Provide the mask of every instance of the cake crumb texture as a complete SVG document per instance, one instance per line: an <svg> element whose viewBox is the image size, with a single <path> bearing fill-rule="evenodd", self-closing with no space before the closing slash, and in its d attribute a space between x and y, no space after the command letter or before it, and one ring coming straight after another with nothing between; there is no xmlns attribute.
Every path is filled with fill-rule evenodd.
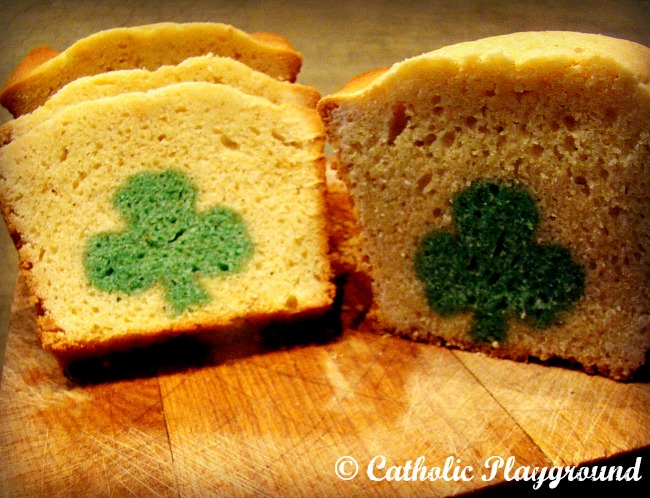
<svg viewBox="0 0 650 498"><path fill-rule="evenodd" d="M325 204L324 129L316 111L307 107L273 103L265 98L246 94L229 85L186 81L146 92L134 92L67 105L23 135L0 148L0 206L18 248L20 264L37 302L39 331L44 346L64 362L110 351L140 346L185 333L263 325L275 321L322 315L332 304L334 289L328 257ZM132 263L141 257L143 265Z"/></svg>
<svg viewBox="0 0 650 498"><path fill-rule="evenodd" d="M353 197L371 270L374 304L372 319L382 328L416 340L435 342L519 360L560 358L616 379L629 379L644 362L650 343L649 183L650 145L650 49L638 44L597 35L565 32L531 32L506 35L446 47L352 79L343 89L322 99L318 106L340 163L340 172ZM584 273L584 293L556 322L540 330L513 316L508 319L508 332L497 348L472 336L472 312L441 314L431 309L426 296L426 286L415 270L418 246L427 234L453 230L454 200L475 182L513 182L525 188L537 205L540 217L533 242L538 245L563 247Z"/></svg>

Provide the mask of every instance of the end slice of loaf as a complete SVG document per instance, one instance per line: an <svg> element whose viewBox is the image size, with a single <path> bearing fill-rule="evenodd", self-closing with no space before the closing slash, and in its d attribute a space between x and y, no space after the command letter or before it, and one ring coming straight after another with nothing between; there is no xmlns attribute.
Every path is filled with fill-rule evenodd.
<svg viewBox="0 0 650 498"><path fill-rule="evenodd" d="M239 60L252 68L281 80L294 82L302 64L301 56L284 37L270 33L260 33L248 34L230 25L218 23L166 23L109 29L91 35L78 41L60 53L48 47L37 47L16 67L0 93L0 102L15 117L33 111L64 85L80 77L116 70L139 68L153 70L163 65L177 64L188 58L210 53Z"/></svg>
<svg viewBox="0 0 650 498"><path fill-rule="evenodd" d="M324 129L316 111L305 107L273 104L265 98L249 95L227 85L191 82L174 84L148 92L133 92L67 106L0 150L0 198L3 214L17 245L20 263L37 302L38 323L43 345L63 362L146 344L182 334L251 324L261 326L272 321L319 315L330 307L334 292L329 264L324 201L325 178L323 153Z"/></svg>
<svg viewBox="0 0 650 498"><path fill-rule="evenodd" d="M20 136L64 107L84 101L138 91L145 91L180 82L205 82L227 84L249 94L264 97L277 104L291 104L315 108L320 96L316 90L308 86L278 80L264 73L257 71L238 61L224 57L209 55L192 57L176 65L165 65L153 71L142 69L118 70L79 78L67 84L45 102L42 106L7 123L0 127L0 146Z"/></svg>
<svg viewBox="0 0 650 498"><path fill-rule="evenodd" d="M639 44L597 35L567 32L532 32L507 35L449 46L355 78L338 92L322 99L318 106L341 164L340 171L352 194L371 268L374 303L373 318L380 327L412 339L440 343L518 360L559 358L617 379L629 379L645 361L650 344L650 108L650 49Z"/></svg>

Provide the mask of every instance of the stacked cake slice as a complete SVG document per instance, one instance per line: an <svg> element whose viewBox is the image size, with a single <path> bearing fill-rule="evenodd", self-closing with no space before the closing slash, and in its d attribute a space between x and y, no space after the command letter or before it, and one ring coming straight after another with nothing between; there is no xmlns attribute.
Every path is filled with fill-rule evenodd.
<svg viewBox="0 0 650 498"><path fill-rule="evenodd" d="M277 58L255 38L223 25L162 25L94 35L71 46L71 54L102 39L105 51L94 55L103 61L112 46L140 47L135 41L144 35L162 52L197 57L171 61L159 59L157 65L76 78L30 113L5 125L0 156L0 199L5 220L17 244L20 263L37 303L38 323L43 345L63 362L151 343L181 334L268 322L320 315L330 307L334 293L328 256L325 204L324 128L315 109L316 91L292 83L301 57L285 44ZM200 32L201 52L218 52L221 45L251 65L210 55L189 54L171 46L195 45ZM284 65L289 52L294 70L277 75L283 82L255 69ZM149 51L129 50L133 61L157 58ZM25 79L38 87L46 78L47 68L40 68L40 76ZM75 59L65 51L50 61L63 57L61 65ZM170 41L168 31L183 35Z"/></svg>
<svg viewBox="0 0 650 498"><path fill-rule="evenodd" d="M32 111L42 104L53 94L66 84L80 77L122 69L139 68L153 70L161 66L178 64L190 57L211 54L232 58L240 61L259 71L278 79L294 82L302 64L301 55L294 50L288 40L272 33L259 33L249 34L226 24L214 23L158 23L149 25L126 28L116 28L98 32L78 41L60 53L46 46L35 48L11 74L0 94L0 103L16 117Z"/></svg>

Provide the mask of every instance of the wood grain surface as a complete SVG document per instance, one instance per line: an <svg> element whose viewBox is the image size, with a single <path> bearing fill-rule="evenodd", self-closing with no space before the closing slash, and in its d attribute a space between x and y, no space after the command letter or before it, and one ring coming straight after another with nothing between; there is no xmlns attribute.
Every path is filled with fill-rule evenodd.
<svg viewBox="0 0 650 498"><path fill-rule="evenodd" d="M55 360L39 347L34 313L22 278L14 291L16 256L4 227L0 227L0 353L6 337L6 353L0 388L0 497L298 496L446 496L494 490L500 498L509 484L503 472L484 482L485 462L491 457L514 458L517 466L546 467L598 461L613 465L617 455L650 447L650 385L646 382L624 384L562 368L522 364L428 346L349 327L338 333L307 323L297 330L275 330L275 335L312 338L288 347L244 331L226 336L183 339L63 374ZM596 32L650 45L650 2L595 0L575 2L440 0L391 1L333 0L326 2L281 0L147 1L83 0L68 2L28 0L4 3L0 12L0 80L4 82L18 62L35 46L48 44L60 51L78 39L102 29L164 21L220 21L250 32L271 31L286 36L302 54L304 63L298 81L314 87L324 95L337 90L350 76L453 43L516 31L554 29ZM472 480L373 481L365 474L373 458L383 455L387 466L404 466L422 456L428 468L443 467L450 458L456 470L473 466ZM343 455L356 458L359 474L347 481L337 477L334 467ZM540 496L531 482L522 482L514 496ZM632 496L626 484L615 495ZM0 122L11 117L0 110ZM570 488L584 494L587 486ZM354 470L351 462L340 469Z"/></svg>
<svg viewBox="0 0 650 498"><path fill-rule="evenodd" d="M19 280L11 321L0 400L0 483L4 496L428 496L447 496L495 486L508 480L502 469L492 479L485 465L490 457L513 458L518 466L543 467L575 465L650 446L650 385L646 383L619 383L568 369L498 360L347 328L336 334L325 333L314 323L301 324L297 330L276 329L274 340L242 331L225 336L188 338L113 358L101 364L88 363L65 376L54 359L39 347L34 313L23 279ZM374 457L385 457L386 467L374 466L374 476L383 477L387 468L423 457L426 468L441 467L451 458L449 479L375 482L366 473ZM342 456L353 456L360 470L353 480L338 479L334 467ZM289 347L277 344L284 331L314 339ZM460 479L462 468L472 466L467 482Z"/></svg>

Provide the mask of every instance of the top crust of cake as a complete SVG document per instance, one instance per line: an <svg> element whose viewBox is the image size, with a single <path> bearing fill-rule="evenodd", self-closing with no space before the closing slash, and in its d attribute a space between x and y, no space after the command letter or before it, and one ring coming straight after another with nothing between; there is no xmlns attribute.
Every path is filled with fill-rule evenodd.
<svg viewBox="0 0 650 498"><path fill-rule="evenodd" d="M216 23L159 23L149 25L111 29L98 32L78 41L59 54L49 47L39 47L33 50L11 74L0 94L0 103L16 117L34 110L65 84L79 77L120 69L130 69L139 68L153 70L165 64L176 64L190 57L211 53L239 60L253 68L281 80L294 82L302 64L301 56L284 37L270 33L249 34L226 24Z"/></svg>
<svg viewBox="0 0 650 498"><path fill-rule="evenodd" d="M594 62L601 60L604 65L614 66L627 71L629 75L637 79L640 86L650 93L650 49L642 45L632 42L601 35L564 31L516 32L515 33L455 44L399 62L390 67L375 69L354 76L338 91L323 98L320 105L323 109L333 104L338 100L359 97L371 88L386 83L389 78L403 78L415 73L421 67L429 61L444 60L458 64L462 63L470 65L474 62L489 60L494 64L498 64L499 59L514 65L524 71L535 72L535 66L540 62L553 60L559 65L567 64L578 66L588 59Z"/></svg>
<svg viewBox="0 0 650 498"><path fill-rule="evenodd" d="M63 108L87 100L91 100L130 92L150 90L181 82L201 81L215 83L228 84L246 93L264 97L277 104L288 104L315 108L320 96L316 90L307 86L278 80L264 73L257 71L238 61L225 57L208 55L189 58L177 65L165 65L153 71L142 69L118 70L79 78L67 84L46 101L43 105L28 114L23 115L0 126L0 147L28 132L35 126Z"/></svg>

